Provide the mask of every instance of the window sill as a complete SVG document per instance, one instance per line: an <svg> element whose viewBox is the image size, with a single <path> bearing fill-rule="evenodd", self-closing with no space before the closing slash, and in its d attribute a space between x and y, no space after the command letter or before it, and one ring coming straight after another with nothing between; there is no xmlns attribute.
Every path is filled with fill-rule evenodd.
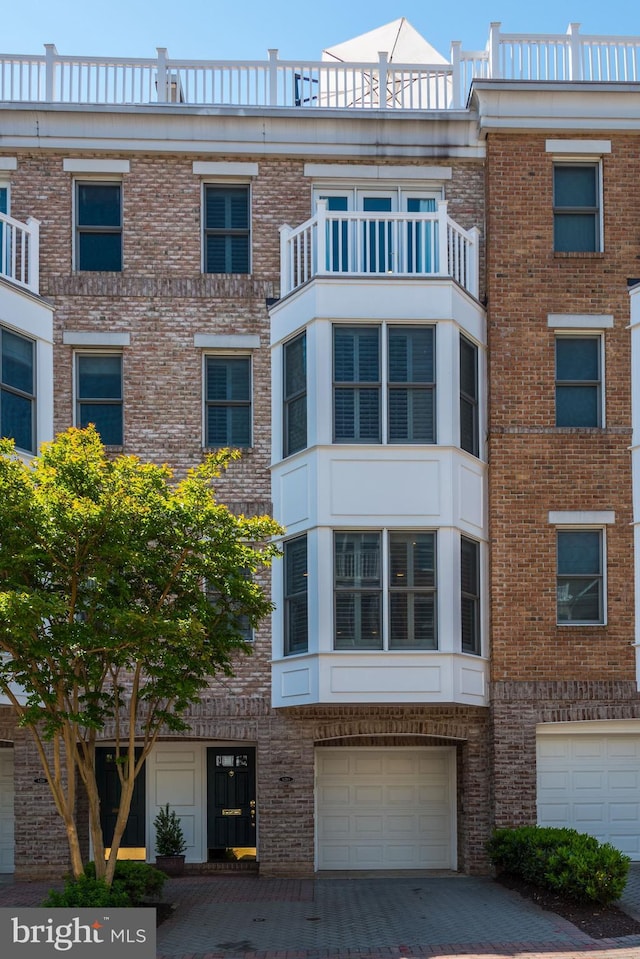
<svg viewBox="0 0 640 959"><path fill-rule="evenodd" d="M577 629L590 628L588 629L597 628L606 628L607 624L606 623L584 622L564 622L560 623L556 622L556 628L573 628Z"/></svg>
<svg viewBox="0 0 640 959"><path fill-rule="evenodd" d="M555 259L604 259L605 255L604 251L557 251L553 250L553 255Z"/></svg>

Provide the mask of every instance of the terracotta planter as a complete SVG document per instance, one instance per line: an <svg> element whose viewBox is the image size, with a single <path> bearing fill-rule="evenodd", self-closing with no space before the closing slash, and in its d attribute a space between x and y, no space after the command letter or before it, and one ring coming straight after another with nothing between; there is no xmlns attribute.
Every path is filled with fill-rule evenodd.
<svg viewBox="0 0 640 959"><path fill-rule="evenodd" d="M156 856L156 866L168 876L173 877L184 875L185 855L180 855Z"/></svg>

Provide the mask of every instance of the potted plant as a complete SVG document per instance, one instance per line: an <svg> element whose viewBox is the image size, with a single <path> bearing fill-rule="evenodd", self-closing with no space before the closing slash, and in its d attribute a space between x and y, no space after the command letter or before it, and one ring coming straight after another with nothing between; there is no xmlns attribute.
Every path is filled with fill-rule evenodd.
<svg viewBox="0 0 640 959"><path fill-rule="evenodd" d="M186 843L179 816L170 807L168 803L159 809L153 823L156 833L156 865L167 875L174 876L183 875L184 867Z"/></svg>

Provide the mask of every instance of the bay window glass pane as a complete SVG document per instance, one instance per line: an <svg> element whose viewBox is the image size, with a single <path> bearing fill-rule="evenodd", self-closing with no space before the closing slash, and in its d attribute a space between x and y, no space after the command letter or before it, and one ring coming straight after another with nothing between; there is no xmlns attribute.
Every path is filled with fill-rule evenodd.
<svg viewBox="0 0 640 959"><path fill-rule="evenodd" d="M307 562L307 536L302 536L284 543L285 642L284 647L285 655L307 651L308 645Z"/></svg>
<svg viewBox="0 0 640 959"><path fill-rule="evenodd" d="M287 456L307 447L307 409L306 386L306 335L302 334L284 346L284 455Z"/></svg>
<svg viewBox="0 0 640 959"><path fill-rule="evenodd" d="M337 441L347 441L380 442L380 384L379 328L358 328L334 327L334 436Z"/></svg>
<svg viewBox="0 0 640 959"><path fill-rule="evenodd" d="M335 649L353 648L368 649L382 649L381 602L380 533L336 533L334 541L335 625Z"/></svg>
<svg viewBox="0 0 640 959"><path fill-rule="evenodd" d="M3 329L1 336L2 350L2 384L8 386L25 393L34 394L34 346L31 340Z"/></svg>
<svg viewBox="0 0 640 959"><path fill-rule="evenodd" d="M480 591L479 568L479 547L477 542L461 538L461 643L462 651L479 655L481 651L480 634Z"/></svg>
<svg viewBox="0 0 640 959"><path fill-rule="evenodd" d="M437 649L435 622L435 533L389 533L389 570L390 610L389 649Z"/></svg>
<svg viewBox="0 0 640 959"><path fill-rule="evenodd" d="M2 389L0 393L0 435L14 440L17 448L29 452L34 452L33 425L34 405L33 400Z"/></svg>

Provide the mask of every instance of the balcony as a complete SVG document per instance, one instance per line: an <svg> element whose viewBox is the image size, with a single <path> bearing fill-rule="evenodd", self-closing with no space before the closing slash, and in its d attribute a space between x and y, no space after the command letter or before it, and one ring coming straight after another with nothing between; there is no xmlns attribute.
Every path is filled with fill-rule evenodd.
<svg viewBox="0 0 640 959"><path fill-rule="evenodd" d="M438 201L436 211L424 213L381 213L329 211L325 200L317 203L317 214L295 229L287 225L281 227L281 297L285 296L316 277L335 277L340 275L358 278L377 276L395 276L416 279L423 277L451 278L477 300L478 295L479 233L476 227L466 232L447 215L447 201Z"/></svg>
<svg viewBox="0 0 640 959"><path fill-rule="evenodd" d="M19 287L35 294L39 294L39 221L30 216L24 224L7 215L0 213L0 278L9 281Z"/></svg>
<svg viewBox="0 0 640 959"><path fill-rule="evenodd" d="M493 79L551 81L637 81L640 76L640 41L639 37L580 35L579 24L570 24L565 34L502 34L499 23L491 23L485 50L463 51L458 40L451 43L450 62L426 63L397 63L385 51L369 62L280 60L276 49L263 61L186 61L169 58L166 48L157 48L157 58L131 58L76 57L59 55L53 44L46 44L44 55L0 55L0 100L14 102L66 103L116 105L153 105L292 108L318 110L463 110L472 79Z"/></svg>

